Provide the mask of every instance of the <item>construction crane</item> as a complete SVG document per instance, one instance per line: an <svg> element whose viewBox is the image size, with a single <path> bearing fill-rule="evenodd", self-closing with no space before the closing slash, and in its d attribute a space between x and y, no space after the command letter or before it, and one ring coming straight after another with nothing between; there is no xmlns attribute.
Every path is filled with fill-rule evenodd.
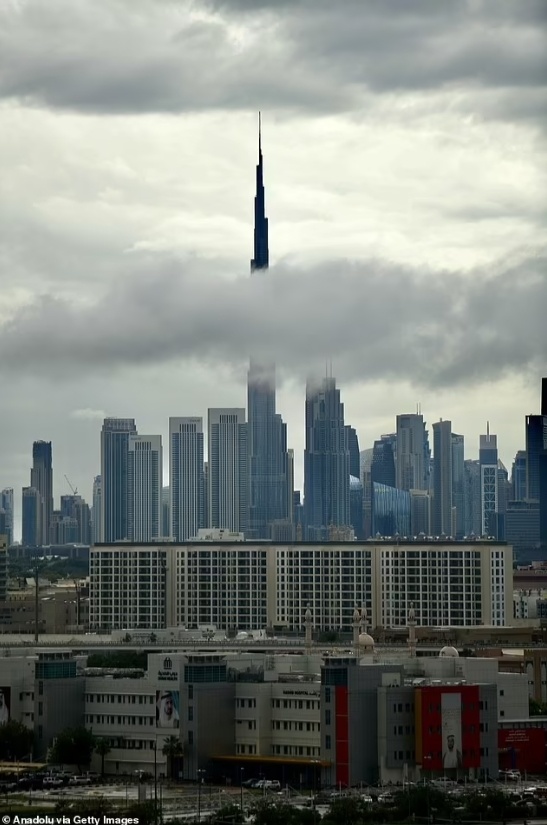
<svg viewBox="0 0 547 825"><path fill-rule="evenodd" d="M73 495L76 496L78 495L78 491L77 488L73 487L73 486L68 477L65 473L64 477L67 482L67 483L71 490Z"/></svg>

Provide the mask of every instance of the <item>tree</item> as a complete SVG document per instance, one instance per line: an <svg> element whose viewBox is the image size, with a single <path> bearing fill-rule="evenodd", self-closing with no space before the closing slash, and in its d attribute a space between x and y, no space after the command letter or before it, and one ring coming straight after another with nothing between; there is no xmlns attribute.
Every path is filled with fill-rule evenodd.
<svg viewBox="0 0 547 825"><path fill-rule="evenodd" d="M72 728L68 728L60 732L56 739L54 744L49 753L49 762L56 764L61 764L76 765L80 773L82 772L82 766L89 766L95 746L95 740L92 733L83 726Z"/></svg>
<svg viewBox="0 0 547 825"><path fill-rule="evenodd" d="M245 818L240 806L235 804L231 804L222 807L206 819L207 825L227 825L228 823L231 825L243 825Z"/></svg>
<svg viewBox="0 0 547 825"><path fill-rule="evenodd" d="M5 760L13 760L18 761L29 755L32 751L33 739L33 732L20 722L16 720L12 719L0 726L0 759Z"/></svg>
<svg viewBox="0 0 547 825"><path fill-rule="evenodd" d="M164 744L162 750L163 755L167 756L169 767L169 772L172 779L177 779L177 764L183 755L183 747L180 740L177 736L173 735L164 739Z"/></svg>
<svg viewBox="0 0 547 825"><path fill-rule="evenodd" d="M104 768L105 758L111 750L110 744L108 740L104 738L100 738L95 741L95 751L101 758L101 776L104 777Z"/></svg>

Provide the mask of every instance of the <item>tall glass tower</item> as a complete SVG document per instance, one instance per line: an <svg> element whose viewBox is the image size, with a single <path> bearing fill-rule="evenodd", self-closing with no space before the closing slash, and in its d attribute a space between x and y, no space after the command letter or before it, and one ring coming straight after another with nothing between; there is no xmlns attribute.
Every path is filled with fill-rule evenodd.
<svg viewBox="0 0 547 825"><path fill-rule="evenodd" d="M109 543L127 539L129 531L128 518L128 463L129 441L130 434L137 434L135 419L109 418L104 420L101 435L101 476L102 486L101 529L100 534L102 542Z"/></svg>
<svg viewBox="0 0 547 825"><path fill-rule="evenodd" d="M52 460L52 447L51 442L37 441L33 443L33 465L31 471L31 486L37 490L40 496L40 510L37 533L37 545L42 546L50 544L50 527L53 511L53 483Z"/></svg>
<svg viewBox="0 0 547 825"><path fill-rule="evenodd" d="M288 504L291 498L289 488L291 474L287 446L286 426L280 415L276 413L276 388L275 367L274 363L260 363L251 358L248 376L248 428L249 516L248 528L246 534L248 538L263 539L270 537L271 525L275 522L287 521L290 516ZM260 117L259 113L259 132L258 163L256 169L256 193L254 201L254 256L251 262L251 273L267 270L269 265L268 222L265 213L265 200Z"/></svg>
<svg viewBox="0 0 547 825"><path fill-rule="evenodd" d="M330 527L341 528L350 526L350 454L348 440L348 431L344 423L344 406L340 400L340 394L334 378L326 376L320 384L308 384L306 390L306 444L304 458L304 512L306 539L311 540L327 540Z"/></svg>

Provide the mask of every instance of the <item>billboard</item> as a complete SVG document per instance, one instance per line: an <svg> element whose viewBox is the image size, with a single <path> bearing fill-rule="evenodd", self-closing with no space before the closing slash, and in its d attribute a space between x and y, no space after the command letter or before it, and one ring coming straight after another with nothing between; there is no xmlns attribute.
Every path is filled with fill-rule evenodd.
<svg viewBox="0 0 547 825"><path fill-rule="evenodd" d="M461 694L454 692L442 693L441 698L442 736L442 752L443 770L449 770L457 769L462 767L462 717Z"/></svg>
<svg viewBox="0 0 547 825"><path fill-rule="evenodd" d="M10 718L11 698L11 687L4 687L0 686L0 725L4 724L8 722Z"/></svg>
<svg viewBox="0 0 547 825"><path fill-rule="evenodd" d="M156 727L166 729L179 727L180 691L158 690L156 693Z"/></svg>

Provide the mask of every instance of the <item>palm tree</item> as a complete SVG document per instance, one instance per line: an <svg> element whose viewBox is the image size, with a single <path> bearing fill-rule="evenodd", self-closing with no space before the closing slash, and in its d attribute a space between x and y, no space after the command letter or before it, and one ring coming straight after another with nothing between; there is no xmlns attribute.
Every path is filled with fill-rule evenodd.
<svg viewBox="0 0 547 825"><path fill-rule="evenodd" d="M95 752L101 756L101 776L104 777L104 768L105 758L107 754L111 751L111 747L109 741L104 738L98 738L95 743Z"/></svg>
<svg viewBox="0 0 547 825"><path fill-rule="evenodd" d="M162 753L167 756L170 767L170 774L172 779L176 779L176 770L177 762L183 757L183 747L180 740L177 736L173 735L164 740L164 745L162 749Z"/></svg>

